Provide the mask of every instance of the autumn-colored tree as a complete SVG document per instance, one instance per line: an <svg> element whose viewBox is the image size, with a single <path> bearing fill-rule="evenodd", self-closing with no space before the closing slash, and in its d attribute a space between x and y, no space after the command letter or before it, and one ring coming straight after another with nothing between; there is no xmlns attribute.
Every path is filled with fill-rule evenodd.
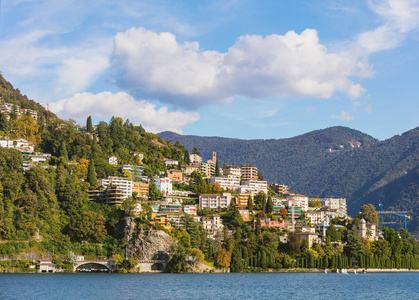
<svg viewBox="0 0 419 300"><path fill-rule="evenodd" d="M90 161L84 158L81 158L78 162L80 168L82 172L81 177L85 179L87 178L89 162Z"/></svg>
<svg viewBox="0 0 419 300"><path fill-rule="evenodd" d="M231 262L230 253L225 249L222 248L218 250L215 255L215 259L214 264L219 267L222 268L229 268Z"/></svg>
<svg viewBox="0 0 419 300"><path fill-rule="evenodd" d="M193 263L195 267L199 264L203 262L205 257L205 256L201 250L196 248L191 248L189 252L193 260Z"/></svg>
<svg viewBox="0 0 419 300"><path fill-rule="evenodd" d="M285 208L281 208L279 212L280 214L284 216L284 215L288 215L289 214L287 209Z"/></svg>
<svg viewBox="0 0 419 300"><path fill-rule="evenodd" d="M41 141L41 137L39 133L39 126L33 118L29 115L22 115L22 116L12 121L12 125L16 138L22 138L27 140L31 142L35 145L39 144Z"/></svg>

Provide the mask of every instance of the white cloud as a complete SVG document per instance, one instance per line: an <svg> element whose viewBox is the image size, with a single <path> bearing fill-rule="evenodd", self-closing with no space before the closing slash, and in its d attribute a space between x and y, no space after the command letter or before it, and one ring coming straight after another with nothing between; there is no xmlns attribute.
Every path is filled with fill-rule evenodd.
<svg viewBox="0 0 419 300"><path fill-rule="evenodd" d="M55 103L51 103L49 108L61 117L74 119L83 125L88 115L101 120L108 120L113 116L128 119L135 124L141 124L147 131L156 132L167 130L182 133L182 128L187 125L196 121L199 119L199 114L194 112L169 112L166 106L156 110L155 105L144 100L138 101L128 94L123 92L116 93L106 92L96 94L86 93L79 93L70 98L62 99Z"/></svg>
<svg viewBox="0 0 419 300"><path fill-rule="evenodd" d="M240 37L227 53L220 53L216 51L202 51L198 42L179 43L173 34L165 32L158 34L139 27L116 34L113 58L113 65L118 75L117 84L122 88L141 95L152 95L164 102L191 108L219 102L227 102L237 95L252 98L279 97L288 96L330 98L337 92L344 92L350 97L359 97L365 90L358 84L348 78L359 71L358 63L355 59L328 52L325 46L320 44L316 30L308 29L300 34L290 31L283 36L274 34L269 36L247 35Z"/></svg>
<svg viewBox="0 0 419 300"><path fill-rule="evenodd" d="M346 121L352 121L353 119L353 118L348 112L342 111L340 115L332 115L331 118L334 119L338 119Z"/></svg>
<svg viewBox="0 0 419 300"><path fill-rule="evenodd" d="M380 26L372 30L361 33L358 37L356 43L363 48L369 53L390 49L400 46L405 39L406 33L418 27L419 25L419 0L390 0L384 1L370 0L369 3L373 12L380 16L383 20L383 25Z"/></svg>

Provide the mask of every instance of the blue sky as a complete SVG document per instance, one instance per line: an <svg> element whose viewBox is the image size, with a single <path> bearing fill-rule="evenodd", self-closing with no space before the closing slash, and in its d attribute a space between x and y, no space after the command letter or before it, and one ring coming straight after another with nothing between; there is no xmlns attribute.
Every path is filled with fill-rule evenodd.
<svg viewBox="0 0 419 300"><path fill-rule="evenodd" d="M74 119L83 126L89 114L96 120L109 120L111 116L120 116L153 132L169 130L187 134L255 139L285 138L337 125L350 127L362 131L382 140L419 126L418 76L419 62L419 0L363 0L317 1L295 0L273 1L265 0L163 1L62 0L58 1L14 0L1 2L0 39L0 70L7 80L29 97L43 104L49 103L52 110L65 119Z"/></svg>

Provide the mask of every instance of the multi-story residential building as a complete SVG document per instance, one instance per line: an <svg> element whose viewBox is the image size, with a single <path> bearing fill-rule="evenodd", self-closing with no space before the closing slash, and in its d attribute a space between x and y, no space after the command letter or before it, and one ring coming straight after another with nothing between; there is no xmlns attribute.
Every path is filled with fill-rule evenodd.
<svg viewBox="0 0 419 300"><path fill-rule="evenodd" d="M164 175L165 175L165 177L169 178L173 181L182 181L183 179L182 171L181 170L173 169L169 169L171 170L167 170Z"/></svg>
<svg viewBox="0 0 419 300"><path fill-rule="evenodd" d="M240 179L236 177L230 175L226 177L213 177L207 178L207 182L216 185L214 184L219 184L222 189L229 189L233 191L237 191L239 189L240 185Z"/></svg>
<svg viewBox="0 0 419 300"><path fill-rule="evenodd" d="M167 214L158 214L152 213L152 220L149 222L153 225L159 224L161 226L166 229L170 230L172 227Z"/></svg>
<svg viewBox="0 0 419 300"><path fill-rule="evenodd" d="M286 227L285 223L283 219L262 218L261 218L260 221L260 223L261 227L265 227L281 229ZM253 224L253 228L256 228L256 226L258 218L254 218L253 221L252 226Z"/></svg>
<svg viewBox="0 0 419 300"><path fill-rule="evenodd" d="M224 193L220 194L204 194L199 196L199 208L202 209L206 208L211 209L226 208L230 206L231 202L231 194L229 193Z"/></svg>
<svg viewBox="0 0 419 300"><path fill-rule="evenodd" d="M338 216L341 217L346 217L347 215L347 211L346 198L322 198L321 201L322 205L338 211Z"/></svg>
<svg viewBox="0 0 419 300"><path fill-rule="evenodd" d="M241 175L244 181L245 180L258 180L258 172L257 167L244 165L245 166L241 166Z"/></svg>
<svg viewBox="0 0 419 300"><path fill-rule="evenodd" d="M224 177L225 176L233 176L239 178L241 178L241 167L232 165L230 165L228 166L222 167Z"/></svg>
<svg viewBox="0 0 419 300"><path fill-rule="evenodd" d="M188 165L182 165L181 168L182 172L187 175L190 176L194 171L198 171L199 173L200 169L200 166Z"/></svg>
<svg viewBox="0 0 419 300"><path fill-rule="evenodd" d="M166 166L171 166L176 165L176 166L178 165L178 161L173 159L164 159L163 162L165 165Z"/></svg>
<svg viewBox="0 0 419 300"><path fill-rule="evenodd" d="M51 154L47 153L33 153L29 155L29 157L32 161L32 162L36 163L40 163L47 162L45 161L51 157Z"/></svg>
<svg viewBox="0 0 419 300"><path fill-rule="evenodd" d="M34 145L30 142L24 139L9 139L5 138L7 139L0 139L0 147L9 148L13 148L22 152L27 152L32 153L34 150Z"/></svg>
<svg viewBox="0 0 419 300"><path fill-rule="evenodd" d="M250 195L253 204L254 199L252 194L248 193L249 194L242 194L240 193L235 195L235 202L236 206L243 207L247 207L248 205L248 199Z"/></svg>
<svg viewBox="0 0 419 300"><path fill-rule="evenodd" d="M154 178L154 181L158 190L165 195L170 195L172 192L172 181L170 178L166 177L161 177L163 178Z"/></svg>
<svg viewBox="0 0 419 300"><path fill-rule="evenodd" d="M224 226L223 225L220 215L217 214L212 217L203 217L202 220L204 229L208 231L209 233L214 235L215 234L222 231Z"/></svg>
<svg viewBox="0 0 419 300"><path fill-rule="evenodd" d="M308 210L308 204L309 200L307 196L296 194L287 197L287 205L290 206L294 205L295 206L301 207L301 210L306 211Z"/></svg>
<svg viewBox="0 0 419 300"><path fill-rule="evenodd" d="M196 215L197 213L197 205L184 205L183 208L184 213L191 215Z"/></svg>
<svg viewBox="0 0 419 300"><path fill-rule="evenodd" d="M37 120L38 118L37 111L36 111L29 109L20 109L20 113L21 115L28 114L34 119Z"/></svg>
<svg viewBox="0 0 419 300"><path fill-rule="evenodd" d="M275 207L276 206L286 206L287 204L286 199L282 198L272 197L272 199Z"/></svg>
<svg viewBox="0 0 419 300"><path fill-rule="evenodd" d="M289 194L288 186L286 185L274 183L272 184L269 185L269 186L275 193L284 195Z"/></svg>
<svg viewBox="0 0 419 300"><path fill-rule="evenodd" d="M206 177L211 177L215 176L216 170L215 171L216 163L216 152L211 153L213 154L212 159L205 162L201 162L200 165L200 170L202 174Z"/></svg>
<svg viewBox="0 0 419 300"><path fill-rule="evenodd" d="M315 224L317 225L321 223L322 219L321 218L322 215L320 211L316 211L314 212L306 212L305 214L306 218L310 220L310 223Z"/></svg>
<svg viewBox="0 0 419 300"><path fill-rule="evenodd" d="M110 177L100 179L98 180L98 184L99 186L103 186L105 188L110 187L108 186L116 187L122 190L123 198L124 200L132 196L132 190L133 182L127 178L123 177L119 177L109 176Z"/></svg>
<svg viewBox="0 0 419 300"><path fill-rule="evenodd" d="M249 220L249 210L245 209L239 209L239 212L244 222L248 222Z"/></svg>
<svg viewBox="0 0 419 300"><path fill-rule="evenodd" d="M108 163L112 165L118 165L118 158L115 156L111 156L109 157L108 158Z"/></svg>
<svg viewBox="0 0 419 300"><path fill-rule="evenodd" d="M254 195L259 193L260 192L265 192L263 193L267 194L267 181L249 180L245 181L244 180L240 186L240 193L250 193Z"/></svg>
<svg viewBox="0 0 419 300"><path fill-rule="evenodd" d="M202 162L200 165L200 171L204 176L205 177L210 177L215 176L215 163L213 163L208 161L206 162Z"/></svg>
<svg viewBox="0 0 419 300"><path fill-rule="evenodd" d="M159 213L172 214L180 214L182 211L182 205L178 204L161 204L159 208Z"/></svg>
<svg viewBox="0 0 419 300"><path fill-rule="evenodd" d="M138 181L141 180L142 177L144 173L144 170L145 168L141 166L127 165L123 165L122 168L123 172L125 170L127 170L131 172L131 176L132 180Z"/></svg>
<svg viewBox="0 0 419 300"><path fill-rule="evenodd" d="M137 197L139 197L144 198L148 196L149 192L149 185L148 183L138 182L133 182L132 191L132 193L137 193Z"/></svg>
<svg viewBox="0 0 419 300"><path fill-rule="evenodd" d="M190 163L201 163L202 161L202 157L196 154L191 154L189 155L190 161Z"/></svg>
<svg viewBox="0 0 419 300"><path fill-rule="evenodd" d="M88 196L90 201L95 201L107 204L122 204L124 200L123 190L121 188L113 187L109 186L109 187L98 190L88 190Z"/></svg>

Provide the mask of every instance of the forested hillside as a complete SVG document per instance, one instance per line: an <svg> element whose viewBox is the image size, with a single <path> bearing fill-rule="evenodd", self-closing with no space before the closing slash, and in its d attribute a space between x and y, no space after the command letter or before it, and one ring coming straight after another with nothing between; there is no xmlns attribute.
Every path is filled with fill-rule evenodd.
<svg viewBox="0 0 419 300"><path fill-rule="evenodd" d="M411 231L418 232L418 194L419 140L419 127L384 141L379 141L358 131L342 127L335 127L316 131L292 138L276 140L243 140L212 137L184 136L168 132L159 133L162 138L175 142L179 140L189 150L196 146L204 157L209 157L212 151L217 151L217 155L221 162L225 160L227 164L234 163L238 165L247 163L255 165L262 173L269 182L283 183L289 185L292 191L303 193L309 196L332 197L347 197L349 213L355 215L360 206L367 203L373 203L377 208L379 203L383 203L386 209L396 208L408 210L415 218L408 223ZM393 218L402 225L403 218ZM332 152L324 151L328 148L332 148Z"/></svg>
<svg viewBox="0 0 419 300"><path fill-rule="evenodd" d="M181 144L170 145L156 135L145 131L141 126L136 126L127 120L117 117L112 118L109 123L101 121L96 127L87 121L87 132L81 132L80 126L71 121L61 120L51 112L48 119L46 110L39 104L23 95L0 75L0 93L2 103L13 103L13 110L9 112L0 112L0 137L12 139L21 138L32 142L36 151L51 154L51 158L46 162L32 167L26 171L22 170L22 153L17 150L0 147L0 238L1 242L18 240L31 241L25 244L10 242L6 244L0 243L0 255L10 255L19 253L23 244L28 250L41 253L55 249L55 253L66 254L69 250L80 253L111 256L119 254L123 257L122 242L127 207L105 205L88 200L88 188L97 188L97 178L105 177L109 175L124 176L120 166L113 166L108 163L107 156L116 155L121 163L132 164L140 164L145 167L145 175L151 177L166 169L161 159L166 158L175 159L183 162L183 157L190 157ZM21 113L23 108L29 108L37 112L37 119L28 114ZM137 157L131 154L134 151L142 152L145 158L140 162Z"/></svg>

